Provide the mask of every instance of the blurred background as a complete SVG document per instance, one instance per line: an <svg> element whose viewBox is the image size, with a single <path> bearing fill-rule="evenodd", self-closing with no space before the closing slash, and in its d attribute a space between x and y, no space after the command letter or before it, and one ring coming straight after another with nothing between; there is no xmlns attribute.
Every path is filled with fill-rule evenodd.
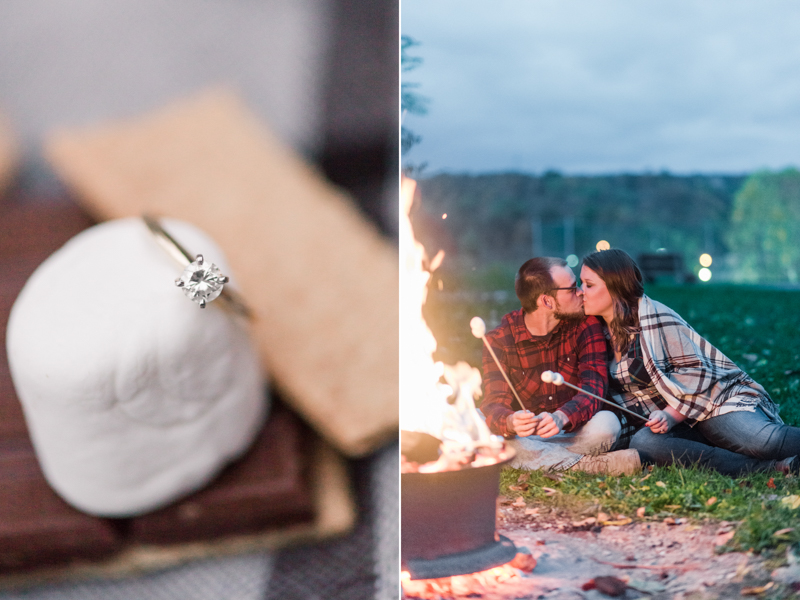
<svg viewBox="0 0 800 600"><path fill-rule="evenodd" d="M36 203L69 203L68 194L42 157L42 141L52 130L134 117L217 84L232 87L278 137L352 195L362 212L392 240L397 226L399 70L398 59L398 3L393 0L247 0L192 2L184 0L122 0L110 3L93 0L9 0L0 9L0 137L13 140L14 165L0 194L0 208ZM355 531L346 538L306 547L199 561L184 567L130 579L50 585L24 591L0 591L0 598L126 598L149 599L192 598L396 598L398 586L398 531L397 445L392 444L363 459L349 461L360 515ZM0 159L11 154L0 142Z"/></svg>
<svg viewBox="0 0 800 600"><path fill-rule="evenodd" d="M580 0L566 4L548 0L529 5L505 1L492 4L444 2L431 6L419 0L410 0L403 5L403 165L421 181L420 234L450 249L451 268L512 271L533 253L578 258L605 242L640 257L649 277L677 282L721 282L796 286L800 280L800 176L796 170L800 162L800 88L795 75L800 67L800 54L790 41L800 21L798 6L784 0L769 0L756 7L746 2L677 2L666 5L638 5L614 0L598 4Z"/></svg>
<svg viewBox="0 0 800 600"><path fill-rule="evenodd" d="M477 313L493 328L504 314L519 307L512 284L518 267L533 255L563 256L578 274L582 255L607 247L624 248L644 270L646 293L678 311L696 329L767 388L789 423L800 424L796 305L800 298L800 171L800 51L791 40L800 23L800 7L786 0L768 0L757 5L742 1L646 3L541 0L534 3L499 0L490 4L475 0L405 1L402 8L402 166L419 183L411 222L431 257L444 248L445 259L432 278L425 315L438 343L437 358L449 364L461 359L480 366L481 344L469 333L468 320Z"/></svg>
<svg viewBox="0 0 800 600"><path fill-rule="evenodd" d="M349 0L237 0L233 2L143 1L123 0L111 4L94 0L72 2L11 0L3 5L0 21L0 107L21 145L23 186L46 185L49 179L39 150L43 136L54 128L82 126L117 118L136 116L210 86L231 85L282 140L323 169L330 179L354 192L364 210L388 232L395 218L392 200L397 160L397 2L377 0L359 3Z"/></svg>

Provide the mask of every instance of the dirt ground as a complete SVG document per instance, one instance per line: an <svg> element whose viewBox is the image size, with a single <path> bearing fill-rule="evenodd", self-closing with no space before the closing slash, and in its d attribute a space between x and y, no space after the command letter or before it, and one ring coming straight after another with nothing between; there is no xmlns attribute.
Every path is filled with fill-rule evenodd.
<svg viewBox="0 0 800 600"><path fill-rule="evenodd" d="M574 522L554 514L539 514L538 509L512 505L501 500L498 515L498 532L512 540L519 550L530 553L536 560L536 567L529 573L506 566L475 575L423 582L409 582L403 597L434 599L454 598L572 600L598 600L612 596L595 589L582 588L596 577L609 576L622 580L628 587L617 597L629 600L643 598L685 600L700 600L750 598L800 598L800 585L786 579L786 569L774 574L776 564L749 553L717 553L718 547L732 537L733 525L725 522L695 524L679 519L676 523L642 522L603 526L590 522ZM604 522L625 522L613 515L604 516ZM793 570L792 574L800 582L800 576Z"/></svg>

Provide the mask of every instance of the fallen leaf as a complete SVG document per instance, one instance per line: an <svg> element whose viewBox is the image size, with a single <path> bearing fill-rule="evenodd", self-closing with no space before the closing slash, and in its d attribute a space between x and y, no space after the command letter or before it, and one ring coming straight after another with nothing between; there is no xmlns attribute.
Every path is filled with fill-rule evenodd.
<svg viewBox="0 0 800 600"><path fill-rule="evenodd" d="M575 521L571 523L575 527L579 527L596 524L597 520L593 517L589 517L579 521Z"/></svg>
<svg viewBox="0 0 800 600"><path fill-rule="evenodd" d="M791 527L787 528L784 528L777 531L773 533L773 537L779 537L791 532L795 530L795 528Z"/></svg>
<svg viewBox="0 0 800 600"><path fill-rule="evenodd" d="M650 489L650 487L648 486L643 486L639 489L642 491L646 491Z"/></svg>
<svg viewBox="0 0 800 600"><path fill-rule="evenodd" d="M664 482L660 481L658 481L654 484L659 487L666 488L667 486Z"/></svg>
<svg viewBox="0 0 800 600"><path fill-rule="evenodd" d="M527 482L530 478L530 473L521 473L517 479L517 483L522 483Z"/></svg>
<svg viewBox="0 0 800 600"><path fill-rule="evenodd" d="M542 491L544 491L547 496L552 496L558 493L558 491L552 488L546 487L541 487Z"/></svg>
<svg viewBox="0 0 800 600"><path fill-rule="evenodd" d="M509 484L508 489L514 491L525 491L529 488L529 484L523 484L521 485L510 485Z"/></svg>
<svg viewBox="0 0 800 600"><path fill-rule="evenodd" d="M524 572L529 573L533 571L537 564L536 558L529 554L520 552L516 554L513 560L509 564L513 567L523 571Z"/></svg>
<svg viewBox="0 0 800 600"><path fill-rule="evenodd" d="M776 489L776 486L774 482L774 478L772 476L767 483L767 487L771 489Z"/></svg>
<svg viewBox="0 0 800 600"><path fill-rule="evenodd" d="M794 510L795 509L800 508L800 495L790 495L781 499L781 503Z"/></svg>
<svg viewBox="0 0 800 600"><path fill-rule="evenodd" d="M609 596L616 597L624 595L628 586L625 582L618 578L611 576L601 576L590 580L582 585L582 590L587 591L592 589L596 589L600 592Z"/></svg>
<svg viewBox="0 0 800 600"><path fill-rule="evenodd" d="M732 539L736 532L730 531L731 532L717 534L715 538L714 545L717 546L721 546L726 544Z"/></svg>
<svg viewBox="0 0 800 600"><path fill-rule="evenodd" d="M536 515L540 512L538 507L533 507L535 508L527 508L524 512L525 515Z"/></svg>
<svg viewBox="0 0 800 600"><path fill-rule="evenodd" d="M771 581L766 584L762 586L756 587L741 588L740 595L759 595L765 592L774 587L775 583Z"/></svg>
<svg viewBox="0 0 800 600"><path fill-rule="evenodd" d="M663 523L670 526L675 525L676 523L675 519L672 517L667 517L663 519Z"/></svg>
<svg viewBox="0 0 800 600"><path fill-rule="evenodd" d="M617 520L623 520L627 518L627 515L621 514L617 514L616 517Z"/></svg>
<svg viewBox="0 0 800 600"><path fill-rule="evenodd" d="M643 518L645 515L646 511L646 507L642 506L643 507L639 507L636 512L638 518Z"/></svg>
<svg viewBox="0 0 800 600"><path fill-rule="evenodd" d="M606 521L609 519L609 515L603 512L599 512L597 515L597 521Z"/></svg>
<svg viewBox="0 0 800 600"><path fill-rule="evenodd" d="M653 473L648 473L648 474L639 480L639 484L640 483L650 478L652 474Z"/></svg>
<svg viewBox="0 0 800 600"><path fill-rule="evenodd" d="M716 503L717 502L717 498L712 496L706 501L706 505L709 506L710 506Z"/></svg>
<svg viewBox="0 0 800 600"><path fill-rule="evenodd" d="M619 526L626 525L632 522L632 518L625 517L625 518L617 520L607 521L601 523L604 525L615 526Z"/></svg>
<svg viewBox="0 0 800 600"><path fill-rule="evenodd" d="M512 504L512 506L519 507L523 508L526 507L526 503L523 497L521 496L520 496L516 498Z"/></svg>

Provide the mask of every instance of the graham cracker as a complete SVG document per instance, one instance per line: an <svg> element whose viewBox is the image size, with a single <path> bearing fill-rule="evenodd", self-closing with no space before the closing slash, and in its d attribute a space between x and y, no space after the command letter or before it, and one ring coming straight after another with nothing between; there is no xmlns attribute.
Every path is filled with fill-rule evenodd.
<svg viewBox="0 0 800 600"><path fill-rule="evenodd" d="M45 141L46 155L62 178L76 192L82 205L97 218L105 219L152 214L183 219L207 231L224 249L241 293L256 314L251 327L265 365L293 407L334 446L350 456L364 455L398 433L398 260L396 248L360 215L348 196L332 186L275 138L232 92L218 88L131 120L54 133Z"/></svg>

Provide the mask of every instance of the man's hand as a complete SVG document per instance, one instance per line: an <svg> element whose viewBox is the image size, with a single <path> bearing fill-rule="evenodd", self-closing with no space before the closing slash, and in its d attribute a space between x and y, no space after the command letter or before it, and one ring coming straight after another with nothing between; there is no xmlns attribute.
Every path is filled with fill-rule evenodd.
<svg viewBox="0 0 800 600"><path fill-rule="evenodd" d="M508 416L507 420L507 424L509 431L515 433L521 437L526 437L532 435L536 432L540 417L527 410L522 411L518 411Z"/></svg>
<svg viewBox="0 0 800 600"><path fill-rule="evenodd" d="M547 438L554 436L561 432L564 426L568 422L568 418L566 414L560 411L556 411L553 413L542 412L538 416L540 420L537 432L540 437Z"/></svg>

